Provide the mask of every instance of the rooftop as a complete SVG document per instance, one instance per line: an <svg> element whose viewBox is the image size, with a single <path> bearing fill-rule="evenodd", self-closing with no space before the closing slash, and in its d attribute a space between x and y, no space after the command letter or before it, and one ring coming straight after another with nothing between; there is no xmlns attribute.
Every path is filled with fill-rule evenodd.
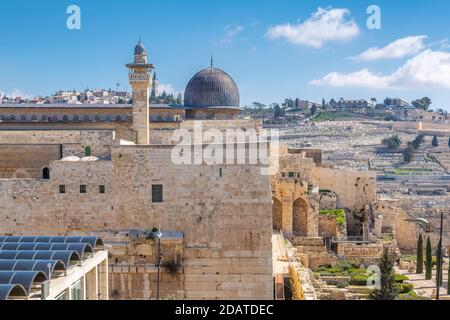
<svg viewBox="0 0 450 320"><path fill-rule="evenodd" d="M64 282L61 279L74 272L78 268L86 263L90 259L98 255L103 257L107 252L103 250L103 242L100 238L93 236L0 236L0 300L19 299L40 299L42 295L42 287L45 282L50 281L54 284Z"/></svg>

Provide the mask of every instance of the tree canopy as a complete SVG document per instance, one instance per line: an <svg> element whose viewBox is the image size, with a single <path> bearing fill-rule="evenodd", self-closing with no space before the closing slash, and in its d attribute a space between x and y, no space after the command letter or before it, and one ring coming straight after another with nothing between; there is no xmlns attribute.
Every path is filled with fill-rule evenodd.
<svg viewBox="0 0 450 320"><path fill-rule="evenodd" d="M394 135L394 136L387 138L386 138L382 140L382 144L386 146L390 150L394 150L398 148L401 144L401 140L398 135Z"/></svg>
<svg viewBox="0 0 450 320"><path fill-rule="evenodd" d="M428 110L430 106L432 103L431 99L427 97L422 97L424 98L414 100L410 103L416 108L419 109Z"/></svg>

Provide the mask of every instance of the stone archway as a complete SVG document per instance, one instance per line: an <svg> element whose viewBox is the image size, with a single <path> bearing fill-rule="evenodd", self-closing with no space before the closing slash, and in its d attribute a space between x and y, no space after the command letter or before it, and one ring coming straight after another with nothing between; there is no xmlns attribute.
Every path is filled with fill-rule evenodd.
<svg viewBox="0 0 450 320"><path fill-rule="evenodd" d="M274 197L272 199L272 209L273 225L273 229L276 230L282 230L282 205L281 201Z"/></svg>
<svg viewBox="0 0 450 320"><path fill-rule="evenodd" d="M308 205L305 199L301 198L298 198L293 204L293 233L297 235L306 236L307 236L308 232Z"/></svg>

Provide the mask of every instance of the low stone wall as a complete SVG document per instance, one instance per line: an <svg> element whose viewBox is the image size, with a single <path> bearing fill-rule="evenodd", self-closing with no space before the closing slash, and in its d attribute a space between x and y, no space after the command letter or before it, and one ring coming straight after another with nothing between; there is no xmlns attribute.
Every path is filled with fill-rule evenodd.
<svg viewBox="0 0 450 320"><path fill-rule="evenodd" d="M367 260L379 259L383 252L383 245L378 243L372 244L343 243L338 243L337 247L338 255L347 259L357 259L366 261Z"/></svg>
<svg viewBox="0 0 450 320"><path fill-rule="evenodd" d="M322 237L293 237L292 240L294 246L324 246L324 241Z"/></svg>

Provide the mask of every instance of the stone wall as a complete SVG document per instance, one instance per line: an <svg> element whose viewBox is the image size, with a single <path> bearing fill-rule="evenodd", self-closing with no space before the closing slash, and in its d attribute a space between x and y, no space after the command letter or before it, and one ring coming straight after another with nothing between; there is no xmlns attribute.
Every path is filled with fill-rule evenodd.
<svg viewBox="0 0 450 320"><path fill-rule="evenodd" d="M370 263L374 262L380 258L383 252L383 245L379 243L367 244L351 243L338 243L337 249L338 255L346 259L352 260L363 261Z"/></svg>
<svg viewBox="0 0 450 320"><path fill-rule="evenodd" d="M320 193L320 210L333 210L337 209L337 196L335 192L326 192L321 190Z"/></svg>
<svg viewBox="0 0 450 320"><path fill-rule="evenodd" d="M171 161L171 146L117 146L112 149L111 160L85 161L54 161L50 163L51 179L46 181L33 179L29 180L20 179L0 180L0 233L17 235L30 234L82 234L107 230L144 229L161 226L161 230L178 231L184 233L184 299L271 299L273 295L271 238L272 228L271 191L269 177L261 175L259 165L174 165ZM116 289L124 290L124 297L131 294L123 283L129 279L113 276L111 282L111 292ZM152 203L152 188L154 184L163 186L163 203ZM86 185L88 193L80 193L80 185ZM141 291L146 293L143 298L155 297L149 291ZM99 186L105 186L106 194L99 193ZM65 186L65 194L59 193L61 184ZM177 283L174 287L177 291L181 286Z"/></svg>
<svg viewBox="0 0 450 320"><path fill-rule="evenodd" d="M312 180L320 186L320 189L327 189L335 192L337 196L337 207L356 211L359 210L364 210L365 206L376 201L376 186L375 173L369 172L346 170L317 167L313 169Z"/></svg>
<svg viewBox="0 0 450 320"><path fill-rule="evenodd" d="M33 145L11 144L0 144L0 178L38 178L43 167L47 166L51 161L60 159L60 145L45 145L37 144Z"/></svg>
<svg viewBox="0 0 450 320"><path fill-rule="evenodd" d="M92 152L92 156L101 157L110 157L111 152L111 148L116 133L112 130L28 130L24 131L16 130L0 130L0 145L4 148L8 148L7 146L12 144L21 145L21 155L26 154L31 157L35 156L38 160L41 155L45 157L46 152L44 148L41 153L36 145L56 145L56 147L47 147L52 149L57 148L59 154L59 145L63 145L62 157L72 156L85 157L85 147L90 147ZM18 167L21 162L21 156L12 158ZM57 158L53 157L47 160L54 160L59 159L59 156ZM48 162L42 165L48 165Z"/></svg>
<svg viewBox="0 0 450 320"><path fill-rule="evenodd" d="M323 235L324 233L330 236L335 238L339 238L340 234L340 230L339 226L336 221L336 217L333 216L319 215L318 224L319 222L319 235Z"/></svg>

